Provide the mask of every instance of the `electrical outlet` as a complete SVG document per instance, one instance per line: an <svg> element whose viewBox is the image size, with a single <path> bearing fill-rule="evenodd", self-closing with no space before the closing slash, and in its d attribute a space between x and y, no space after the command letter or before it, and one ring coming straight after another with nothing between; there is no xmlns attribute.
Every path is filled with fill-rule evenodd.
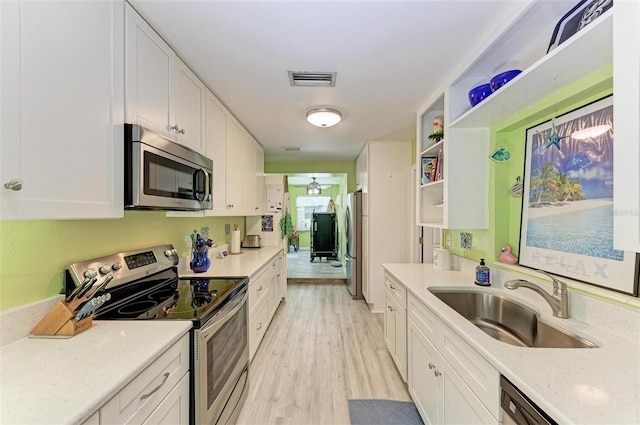
<svg viewBox="0 0 640 425"><path fill-rule="evenodd" d="M230 235L231 233L231 229L230 224L225 224L225 235Z"/></svg>
<svg viewBox="0 0 640 425"><path fill-rule="evenodd" d="M447 234L446 241L447 246L450 247L451 245L451 235L449 234Z"/></svg>

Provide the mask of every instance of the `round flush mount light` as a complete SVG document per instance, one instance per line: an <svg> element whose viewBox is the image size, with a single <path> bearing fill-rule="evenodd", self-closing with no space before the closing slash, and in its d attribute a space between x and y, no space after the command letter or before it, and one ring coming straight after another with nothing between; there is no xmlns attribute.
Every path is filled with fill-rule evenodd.
<svg viewBox="0 0 640 425"><path fill-rule="evenodd" d="M342 118L342 113L336 109L330 108L315 108L308 111L306 115L307 121L312 124L319 127L330 127L340 122Z"/></svg>

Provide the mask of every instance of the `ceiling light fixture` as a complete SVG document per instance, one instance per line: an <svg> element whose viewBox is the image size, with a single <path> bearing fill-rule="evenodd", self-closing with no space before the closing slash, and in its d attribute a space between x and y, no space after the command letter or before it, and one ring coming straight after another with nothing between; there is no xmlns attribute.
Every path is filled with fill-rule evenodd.
<svg viewBox="0 0 640 425"><path fill-rule="evenodd" d="M328 108L315 108L308 111L306 115L307 121L312 124L319 127L330 127L340 122L342 118L342 113L336 109Z"/></svg>
<svg viewBox="0 0 640 425"><path fill-rule="evenodd" d="M316 182L316 178L312 176L313 181L307 186L307 194L312 195L316 195L321 194L321 188L320 184Z"/></svg>

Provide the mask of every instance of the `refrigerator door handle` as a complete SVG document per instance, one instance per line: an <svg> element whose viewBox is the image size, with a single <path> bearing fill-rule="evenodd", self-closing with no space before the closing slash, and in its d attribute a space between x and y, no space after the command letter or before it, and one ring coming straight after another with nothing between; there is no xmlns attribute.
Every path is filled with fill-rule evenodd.
<svg viewBox="0 0 640 425"><path fill-rule="evenodd" d="M357 257L352 257L350 254L346 253L345 254L345 259L350 261L351 260L355 260L356 258Z"/></svg>

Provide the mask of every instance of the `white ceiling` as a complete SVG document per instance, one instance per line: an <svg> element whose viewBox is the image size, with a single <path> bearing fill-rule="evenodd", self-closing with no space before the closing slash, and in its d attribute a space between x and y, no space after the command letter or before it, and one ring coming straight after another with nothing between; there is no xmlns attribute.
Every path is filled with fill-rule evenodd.
<svg viewBox="0 0 640 425"><path fill-rule="evenodd" d="M356 1L248 1L128 0L265 148L265 161L350 161L355 159L367 140L412 140L415 136L415 113L435 90L439 89L453 71L469 54L485 33L516 0ZM315 88L289 87L287 71L337 71L336 88ZM343 111L344 121L332 128L316 128L305 121L306 110L318 106L333 106ZM303 152L284 152L283 147L301 146Z"/></svg>

